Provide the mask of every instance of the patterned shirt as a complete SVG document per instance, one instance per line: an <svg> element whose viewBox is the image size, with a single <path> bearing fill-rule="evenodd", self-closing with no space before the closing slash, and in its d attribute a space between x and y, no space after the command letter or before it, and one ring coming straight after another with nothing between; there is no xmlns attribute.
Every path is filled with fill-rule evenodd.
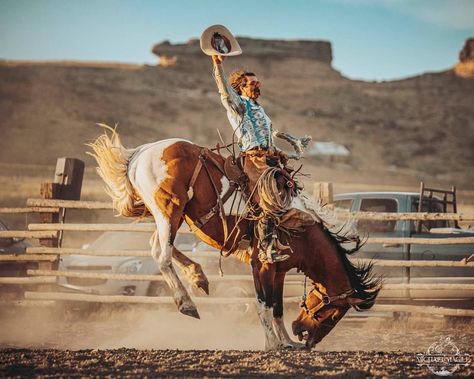
<svg viewBox="0 0 474 379"><path fill-rule="evenodd" d="M273 147L272 123L270 119L266 114L262 106L253 100L245 96L240 96L229 84L225 78L222 66L214 64L214 75L221 98L222 103L227 111L227 115L230 123L235 132L240 147L243 152L256 147L267 148Z"/></svg>

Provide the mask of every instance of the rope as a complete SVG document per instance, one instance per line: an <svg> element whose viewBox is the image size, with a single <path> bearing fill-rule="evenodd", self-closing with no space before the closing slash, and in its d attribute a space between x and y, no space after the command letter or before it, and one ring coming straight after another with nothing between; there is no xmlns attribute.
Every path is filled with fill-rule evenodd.
<svg viewBox="0 0 474 379"><path fill-rule="evenodd" d="M241 220L245 218L256 220L261 220L264 215L277 219L289 209L292 200L290 192L285 190L279 191L277 186L276 175L279 171L279 169L274 167L269 167L262 173L252 191L246 201L242 212L237 218L234 226L225 239L223 246L225 245L230 237L237 228ZM263 213L256 217L253 213L251 203L253 196L256 191L261 199L259 205ZM219 272L220 276L224 276L221 267L221 259L219 259ZM232 250L235 244L235 242L230 250ZM222 249L221 251L220 258L222 257Z"/></svg>
<svg viewBox="0 0 474 379"><path fill-rule="evenodd" d="M285 190L279 191L277 184L276 175L279 171L279 169L274 167L268 167L262 174L256 186L260 200L260 207L265 214L276 217L280 216L289 209L292 200L290 192Z"/></svg>

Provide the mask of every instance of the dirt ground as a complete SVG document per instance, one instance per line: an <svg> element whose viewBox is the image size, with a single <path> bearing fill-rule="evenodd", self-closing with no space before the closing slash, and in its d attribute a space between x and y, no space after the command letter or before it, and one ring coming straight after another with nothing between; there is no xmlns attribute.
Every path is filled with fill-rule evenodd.
<svg viewBox="0 0 474 379"><path fill-rule="evenodd" d="M0 316L0 377L192 377L347 377L354 378L377 377L425 377L434 376L426 366L418 366L417 354L425 353L432 344L450 337L461 353L474 355L474 330L472 321L447 322L444 318L412 318L396 321L382 314L373 318L347 317L314 350L291 350L264 352L263 332L254 313L236 314L208 309L201 310L201 320L191 319L172 310L159 310L135 306L118 309L101 307L91 314L79 308L59 307L3 309ZM459 367L454 374L466 377L474 375L474 367L472 363L466 367ZM295 315L288 311L286 323L288 328Z"/></svg>

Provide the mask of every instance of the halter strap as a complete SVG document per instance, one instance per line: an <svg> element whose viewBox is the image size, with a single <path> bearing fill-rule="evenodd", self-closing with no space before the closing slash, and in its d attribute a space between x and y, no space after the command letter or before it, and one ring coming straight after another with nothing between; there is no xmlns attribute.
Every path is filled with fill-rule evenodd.
<svg viewBox="0 0 474 379"><path fill-rule="evenodd" d="M350 289L338 295L329 296L321 291L315 286L311 292L315 294L321 301L318 305L310 309L306 304L306 295L302 302L301 306L305 309L306 313L310 315L313 318L315 318L316 314L324 307L338 300L342 300L347 298L356 292L354 289Z"/></svg>

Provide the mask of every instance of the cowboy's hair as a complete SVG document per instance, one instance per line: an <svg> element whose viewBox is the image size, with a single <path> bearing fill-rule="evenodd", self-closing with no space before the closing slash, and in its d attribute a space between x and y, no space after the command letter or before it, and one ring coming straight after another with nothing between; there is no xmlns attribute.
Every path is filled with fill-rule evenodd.
<svg viewBox="0 0 474 379"><path fill-rule="evenodd" d="M252 76L257 76L252 72L251 72L243 70L239 70L232 72L229 76L229 80L231 85L236 92L240 95L242 94L241 89L243 87L247 84L247 77Z"/></svg>

